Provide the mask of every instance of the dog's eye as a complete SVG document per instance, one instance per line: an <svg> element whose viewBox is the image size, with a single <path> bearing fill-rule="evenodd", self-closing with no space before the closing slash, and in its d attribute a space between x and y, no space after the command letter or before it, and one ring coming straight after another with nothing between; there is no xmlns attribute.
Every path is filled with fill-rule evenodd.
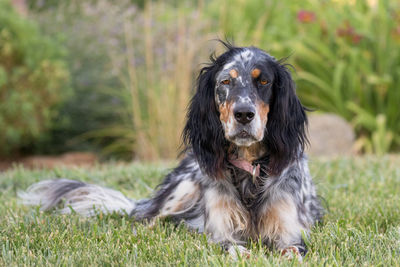
<svg viewBox="0 0 400 267"><path fill-rule="evenodd" d="M230 80L227 79L220 82L225 85L229 85L230 84Z"/></svg>
<svg viewBox="0 0 400 267"><path fill-rule="evenodd" d="M264 79L261 79L260 81L261 85L267 85L268 84L268 80Z"/></svg>

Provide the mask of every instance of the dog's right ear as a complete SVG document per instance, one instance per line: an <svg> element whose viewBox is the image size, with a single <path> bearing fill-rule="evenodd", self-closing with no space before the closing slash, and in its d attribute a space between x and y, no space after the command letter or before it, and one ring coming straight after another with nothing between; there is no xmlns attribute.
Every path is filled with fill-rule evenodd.
<svg viewBox="0 0 400 267"><path fill-rule="evenodd" d="M195 94L191 100L187 115L187 122L183 131L183 141L185 146L185 150L192 150L202 170L211 177L216 178L222 178L223 168L225 165L225 149L227 142L224 137L223 129L219 117L219 112L217 109L215 101L215 91L216 75L219 68L214 61L211 65L204 67L200 72L197 82L197 89Z"/></svg>

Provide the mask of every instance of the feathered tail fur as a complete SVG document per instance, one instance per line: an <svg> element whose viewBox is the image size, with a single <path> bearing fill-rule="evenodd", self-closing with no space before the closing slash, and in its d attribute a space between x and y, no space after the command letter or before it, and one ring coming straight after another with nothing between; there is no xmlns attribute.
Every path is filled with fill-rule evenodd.
<svg viewBox="0 0 400 267"><path fill-rule="evenodd" d="M22 200L23 204L28 205L39 205L41 210L46 211L56 207L58 212L64 214L70 213L73 211L84 216L92 216L96 214L96 211L100 211L106 213L116 212L122 214L130 214L137 206L134 200L129 199L120 192L115 190L91 184L88 184L78 181L66 179L58 179L54 180L47 180L36 183L31 186L24 192L19 192L18 195Z"/></svg>

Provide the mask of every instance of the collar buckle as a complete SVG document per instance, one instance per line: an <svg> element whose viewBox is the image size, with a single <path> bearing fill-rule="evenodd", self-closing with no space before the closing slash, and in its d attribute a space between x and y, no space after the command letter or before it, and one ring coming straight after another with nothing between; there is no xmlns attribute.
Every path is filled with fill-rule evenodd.
<svg viewBox="0 0 400 267"><path fill-rule="evenodd" d="M260 175L260 164L257 164L255 165L245 160L237 160L239 159L233 160L232 159L228 161L236 167L245 171L252 175L252 180L254 184L256 182L256 178Z"/></svg>
<svg viewBox="0 0 400 267"><path fill-rule="evenodd" d="M253 166L252 175L252 180L255 185L256 179L259 175L259 170L260 166L259 164L257 165L251 165Z"/></svg>

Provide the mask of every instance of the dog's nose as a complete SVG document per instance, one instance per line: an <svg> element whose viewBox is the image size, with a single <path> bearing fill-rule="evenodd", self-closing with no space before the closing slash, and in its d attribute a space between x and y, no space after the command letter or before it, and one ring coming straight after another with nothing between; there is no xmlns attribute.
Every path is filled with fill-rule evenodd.
<svg viewBox="0 0 400 267"><path fill-rule="evenodd" d="M253 107L247 105L243 106L242 105L237 107L234 110L234 116L236 120L237 121L242 124L244 125L250 122L254 119L255 113L255 111Z"/></svg>

